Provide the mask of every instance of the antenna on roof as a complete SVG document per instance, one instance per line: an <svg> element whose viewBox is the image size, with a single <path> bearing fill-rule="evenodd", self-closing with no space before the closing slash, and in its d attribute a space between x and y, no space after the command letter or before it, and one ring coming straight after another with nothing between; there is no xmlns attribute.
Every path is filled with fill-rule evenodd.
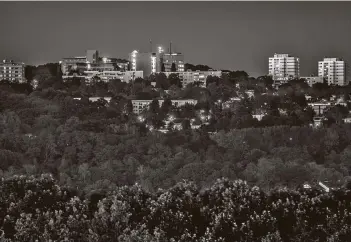
<svg viewBox="0 0 351 242"><path fill-rule="evenodd" d="M150 53L152 53L152 40L150 38L149 42L150 40Z"/></svg>
<svg viewBox="0 0 351 242"><path fill-rule="evenodd" d="M171 48L172 46L172 42L170 42L170 54L172 54Z"/></svg>

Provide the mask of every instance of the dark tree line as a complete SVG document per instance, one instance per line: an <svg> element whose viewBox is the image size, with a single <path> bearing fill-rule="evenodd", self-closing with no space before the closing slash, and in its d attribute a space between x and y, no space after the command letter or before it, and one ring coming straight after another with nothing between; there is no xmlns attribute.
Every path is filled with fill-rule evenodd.
<svg viewBox="0 0 351 242"><path fill-rule="evenodd" d="M194 183L183 181L168 189L150 193L138 185L117 187L109 194L94 194L86 198L78 197L76 190L62 187L49 175L42 175L39 177L17 176L0 181L0 227L3 232L0 236L8 241L106 241L247 241L347 241L351 233L351 221L350 190L340 189L326 194L316 189L305 190L300 188L293 190L285 189L271 190L268 194L256 187L252 187L242 180L231 181L227 179L220 179L201 191Z"/></svg>

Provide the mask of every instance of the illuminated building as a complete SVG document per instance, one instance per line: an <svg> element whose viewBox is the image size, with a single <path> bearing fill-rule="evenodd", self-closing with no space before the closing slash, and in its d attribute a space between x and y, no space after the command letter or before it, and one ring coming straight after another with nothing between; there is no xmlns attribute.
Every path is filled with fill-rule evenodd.
<svg viewBox="0 0 351 242"><path fill-rule="evenodd" d="M102 57L99 56L99 52L96 50L86 50L86 56L80 57L63 58L60 62L61 66L61 70L64 75L67 75L72 72L79 72L81 73L85 71L127 71L129 67L129 62L127 61L116 58Z"/></svg>
<svg viewBox="0 0 351 242"><path fill-rule="evenodd" d="M165 70L163 71L167 72L171 72L172 70L172 65L174 62L176 70L175 71L179 72L183 72L184 70L184 55L180 53L164 53L160 56L161 68L163 63Z"/></svg>
<svg viewBox="0 0 351 242"><path fill-rule="evenodd" d="M136 50L129 54L129 58L131 65L131 70L134 71L143 71L144 75L144 76L148 76L156 72L157 68L157 57L156 53L146 52L145 53L139 52Z"/></svg>
<svg viewBox="0 0 351 242"><path fill-rule="evenodd" d="M138 71L143 71L144 76L148 76L153 73L160 72L172 72L172 65L174 62L176 72L184 72L184 55L181 53L171 52L171 44L169 53L165 53L163 48L160 45L157 49L157 52L142 52L135 50L129 54L129 60L131 64L131 70ZM152 50L152 45L151 48Z"/></svg>
<svg viewBox="0 0 351 242"><path fill-rule="evenodd" d="M0 80L7 80L10 82L14 82L23 83L26 81L25 78L25 64L23 63L15 62L11 60L3 60L1 64L0 62Z"/></svg>
<svg viewBox="0 0 351 242"><path fill-rule="evenodd" d="M122 81L123 82L129 83L131 81L136 79L137 78L143 78L143 71L113 71L109 70L105 71L90 70L86 71L82 71L84 72L80 74L75 73L71 75L67 74L68 75L63 75L62 77L64 81L74 78L80 78L85 80L88 85L93 79L93 78L97 78L101 80L102 81L107 82L114 79L118 79Z"/></svg>

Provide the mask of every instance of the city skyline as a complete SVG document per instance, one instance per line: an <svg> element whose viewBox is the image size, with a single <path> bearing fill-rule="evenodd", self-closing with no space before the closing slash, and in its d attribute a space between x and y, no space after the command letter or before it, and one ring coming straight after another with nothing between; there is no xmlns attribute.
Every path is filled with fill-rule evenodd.
<svg viewBox="0 0 351 242"><path fill-rule="evenodd" d="M186 63L207 65L215 69L243 70L255 77L268 74L268 57L275 53L287 53L300 58L301 76L306 76L318 73L318 62L325 57L340 57L348 63L351 59L350 46L351 35L347 30L351 28L350 3L344 2L233 2L128 2L86 2L83 7L80 2L15 2L1 2L0 7L0 25L4 32L0 46L0 59L12 59L34 65L55 62L66 56L76 56L88 49L100 49L102 55L113 57L128 59L128 53L135 49L149 51L149 40L153 39L154 51L160 42L167 51L167 43L172 42L172 49L184 53Z"/></svg>

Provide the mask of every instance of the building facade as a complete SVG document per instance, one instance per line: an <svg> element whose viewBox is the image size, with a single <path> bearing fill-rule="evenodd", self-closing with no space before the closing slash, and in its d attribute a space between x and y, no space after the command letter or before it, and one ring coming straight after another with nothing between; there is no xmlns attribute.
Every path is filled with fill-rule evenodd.
<svg viewBox="0 0 351 242"><path fill-rule="evenodd" d="M98 50L86 50L86 56L80 57L76 57L64 58L60 61L62 74L67 75L73 72L77 72L82 73L85 71L101 71L99 72L108 71L127 71L129 67L129 62L125 60L117 59L119 58L100 57Z"/></svg>
<svg viewBox="0 0 351 242"><path fill-rule="evenodd" d="M342 59L338 58L324 58L324 60L318 62L318 76L324 78L330 86L331 85L335 85L344 86L349 84L346 80L346 67L345 63Z"/></svg>
<svg viewBox="0 0 351 242"><path fill-rule="evenodd" d="M159 59L161 67L160 71L163 71L162 69L164 68L164 72L170 72L174 71L173 69L172 71L172 64L174 63L175 71L179 72L184 72L184 55L181 53L161 53L160 55L160 59Z"/></svg>
<svg viewBox="0 0 351 242"><path fill-rule="evenodd" d="M0 80L8 80L9 82L13 82L22 83L26 82L25 75L25 64L23 63L15 62L11 60L3 60L0 64Z"/></svg>
<svg viewBox="0 0 351 242"><path fill-rule="evenodd" d="M313 103L308 103L308 106L310 106L318 116L321 115L323 115L326 111L327 110L334 105L330 102L315 102Z"/></svg>
<svg viewBox="0 0 351 242"><path fill-rule="evenodd" d="M133 112L137 114L139 114L147 108L148 108L152 100L132 100L133 108ZM197 104L197 100L193 99L179 99L175 100L171 100L173 106L174 105L176 107L180 107L185 105L186 104L196 105ZM158 101L160 106L162 105L164 101L163 99L159 99Z"/></svg>
<svg viewBox="0 0 351 242"><path fill-rule="evenodd" d="M212 76L221 77L222 73L222 71L208 70L210 71L193 71L189 70L185 72L184 71L178 72L164 72L168 79L169 75L174 74L178 75L180 79L182 82L182 86L185 87L189 84L194 83L200 83L201 88L202 87L206 87L206 81L208 76Z"/></svg>
<svg viewBox="0 0 351 242"><path fill-rule="evenodd" d="M133 71L143 71L144 76L149 76L154 73L159 72L171 72L173 63L175 68L173 71L178 72L184 72L184 54L177 52L172 52L170 47L169 53L165 53L162 47L158 47L157 52L140 52L135 50L129 54L129 60L131 64L130 69Z"/></svg>
<svg viewBox="0 0 351 242"><path fill-rule="evenodd" d="M157 57L156 53L152 53L144 52L146 53L139 52L135 49L133 52L129 54L129 58L131 65L130 69L132 70L130 71L143 71L144 75L147 76L151 75L151 74L156 72L157 58Z"/></svg>
<svg viewBox="0 0 351 242"><path fill-rule="evenodd" d="M324 82L324 78L319 76L312 76L308 77L300 77L301 79L305 79L308 85L311 87L315 84L318 83L322 83Z"/></svg>
<svg viewBox="0 0 351 242"><path fill-rule="evenodd" d="M143 78L143 71L109 71L111 70L105 71L96 71L88 70L90 71L85 71L81 74L79 75L75 74L69 75L63 75L62 77L64 81L67 80L74 78L80 78L85 80L88 85L93 79L93 78L97 78L101 80L102 81L107 82L114 79L118 79L122 81L123 82L129 83L131 81L136 79L137 78Z"/></svg>
<svg viewBox="0 0 351 242"><path fill-rule="evenodd" d="M269 58L269 74L275 82L275 84L282 84L286 83L290 80L297 78L300 76L300 65L299 58L290 56L291 55L285 54L275 54L274 56Z"/></svg>

